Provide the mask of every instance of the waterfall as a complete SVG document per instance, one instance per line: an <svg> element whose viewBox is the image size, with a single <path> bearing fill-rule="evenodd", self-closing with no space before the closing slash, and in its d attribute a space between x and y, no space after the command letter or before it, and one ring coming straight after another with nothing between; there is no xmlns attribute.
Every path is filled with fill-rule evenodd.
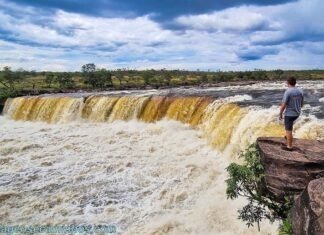
<svg viewBox="0 0 324 235"><path fill-rule="evenodd" d="M74 120L80 117L80 111L83 106L83 98L59 97L18 97L20 98L9 99L6 101L3 113L11 118L15 120L32 121L42 121L50 123L69 122Z"/></svg>
<svg viewBox="0 0 324 235"><path fill-rule="evenodd" d="M151 123L164 119L176 120L189 125L202 131L203 135L211 145L221 151L228 151L232 154L242 150L250 143L254 141L260 136L277 136L279 137L284 135L284 129L277 119L277 107L266 109L257 106L247 107L241 107L235 103L235 99L228 98L224 99L217 99L205 96L117 96L92 95L94 96L82 97L43 96L27 97L20 97L6 100L4 111L4 115L14 120L31 121L42 121L50 123L65 123L73 121L104 122L112 122L118 120L122 120L127 121L133 119ZM302 118L298 121L304 125L296 125L296 130L297 136L303 138L324 139L324 126L321 120L306 118Z"/></svg>
<svg viewBox="0 0 324 235"><path fill-rule="evenodd" d="M85 96L55 95L20 97L7 100L0 121L1 130L0 141L0 162L3 167L0 176L0 189L4 192L5 202L0 204L0 216L6 224L22 223L35 224L115 224L122 234L157 234L169 232L175 234L257 234L257 228L249 228L241 221L237 219L237 210L242 208L247 202L242 198L232 201L227 201L225 180L227 176L225 168L232 162L242 161L236 156L259 136L284 136L284 126L278 119L278 106L264 107L255 105L243 106L238 101L253 99L247 95L238 95L222 98L199 95L149 95L143 95L89 95ZM324 139L324 121L311 115L303 115L297 121L295 127L295 137L311 139ZM277 234L278 223L270 225L266 222L261 225L261 234Z"/></svg>

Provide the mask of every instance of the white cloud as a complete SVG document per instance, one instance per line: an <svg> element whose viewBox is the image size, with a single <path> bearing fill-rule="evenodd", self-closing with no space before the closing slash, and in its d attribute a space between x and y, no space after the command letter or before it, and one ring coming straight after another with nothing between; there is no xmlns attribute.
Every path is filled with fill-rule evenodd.
<svg viewBox="0 0 324 235"><path fill-rule="evenodd" d="M178 34L162 28L147 16L139 17L133 19L92 17L79 14L58 11L49 18L46 27L34 22L16 19L12 16L0 12L0 18L5 24L0 27L7 30L11 30L14 36L26 44L24 47L15 42L15 49L5 50L0 48L9 60L3 63L10 63L16 67L20 67L25 63L29 70L32 63L38 65L39 69L50 68L52 64L54 69L63 68L62 63L66 61L66 67L77 70L83 63L94 62L101 64L105 64L110 68L120 66L142 68L146 67L155 68L175 68L180 65L188 69L197 64L201 68L213 68L217 62L222 64L236 59L232 49L235 45L229 44L218 47L228 35L220 33L212 37L203 33L197 34L194 30L189 30L184 34ZM24 51L25 59L18 59L17 55L20 51ZM27 46L31 43L36 43L44 46ZM199 55L199 64L193 60ZM54 63L46 63L46 59L50 61L55 61ZM29 52L28 62L26 48ZM61 52L60 55L56 54L57 50ZM129 56L134 60L128 61ZM72 54L74 60L70 62ZM75 63L79 63L76 68ZM43 66L44 63L49 65Z"/></svg>
<svg viewBox="0 0 324 235"><path fill-rule="evenodd" d="M276 22L272 22L268 20L266 16L258 12L258 8L254 7L242 6L244 7L231 8L209 14L205 14L185 16L181 16L176 19L176 23L193 29L200 30L214 31L225 32L234 32L238 33L246 31L257 30L272 30L277 28Z"/></svg>
<svg viewBox="0 0 324 235"><path fill-rule="evenodd" d="M263 14L268 14L271 20L280 22L280 26L277 31L269 32L256 32L251 35L251 42L259 44L274 44L288 43L294 41L324 41L324 16L323 14L324 10L324 6L323 1L319 0L299 0L301 1L276 6L272 6L260 8L260 12Z"/></svg>
<svg viewBox="0 0 324 235"><path fill-rule="evenodd" d="M161 30L158 24L148 19L148 16L139 17L134 19L130 19L116 18L110 19L91 17L78 14L57 11L56 14L51 17L47 23L46 26L31 22L26 22L26 19L19 19L0 11L0 20L2 23L0 27L4 30L11 32L19 39L42 44L52 44L58 46L95 46L99 44L110 46L114 43L137 43L144 44L158 42L167 38L170 33L166 30ZM63 32L69 32L67 34Z"/></svg>
<svg viewBox="0 0 324 235"><path fill-rule="evenodd" d="M148 16L139 17L131 19L115 18L106 18L85 16L80 14L69 13L62 11L58 11L53 19L53 25L58 28L64 30L69 28L72 32L72 36L76 43L87 46L91 45L115 43L132 43L147 44L161 41L166 39L170 36L170 32L166 30L162 30L157 23L149 20Z"/></svg>
<svg viewBox="0 0 324 235"><path fill-rule="evenodd" d="M22 67L27 69L48 70L78 70L83 63L93 62L109 68L128 67L141 69L148 68L213 69L237 70L242 69L267 68L298 68L323 66L324 58L323 53L318 53L324 40L323 36L319 36L318 42L313 42L305 36L302 42L298 44L286 38L290 36L298 38L302 34L315 36L324 33L322 12L324 7L318 0L303 0L298 2L281 5L264 7L260 6L244 6L201 15L179 17L174 21L186 29L182 31L174 31L163 28L147 16L131 18L107 18L90 16L62 11L45 12L29 7L25 9L13 4L6 5L0 0L0 55L0 67L9 64L15 68ZM287 40L284 45L273 45L281 40ZM321 5L314 9L316 3ZM249 61L249 57L255 60Z"/></svg>

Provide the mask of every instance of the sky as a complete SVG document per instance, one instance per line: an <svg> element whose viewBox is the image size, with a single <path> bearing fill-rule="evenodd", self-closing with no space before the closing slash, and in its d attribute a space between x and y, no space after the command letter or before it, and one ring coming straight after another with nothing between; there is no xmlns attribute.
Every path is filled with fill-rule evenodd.
<svg viewBox="0 0 324 235"><path fill-rule="evenodd" d="M84 63L94 63L101 68L113 69L120 68L139 69L155 69L216 70L229 71L263 69L324 69L324 0L318 0L180 0L38 0L14 0L10 1L0 0L0 67L9 66L15 69L22 68L27 70L48 71L78 71Z"/></svg>

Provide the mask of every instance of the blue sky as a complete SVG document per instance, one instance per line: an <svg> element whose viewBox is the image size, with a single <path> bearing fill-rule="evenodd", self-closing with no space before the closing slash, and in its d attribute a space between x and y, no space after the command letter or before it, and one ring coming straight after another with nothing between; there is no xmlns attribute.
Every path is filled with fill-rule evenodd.
<svg viewBox="0 0 324 235"><path fill-rule="evenodd" d="M8 65L15 69L41 70L70 71L79 70L83 64L92 62L109 69L122 68L142 69L153 68L201 70L238 70L265 69L303 69L324 68L324 0L267 0L259 1L231 0L87 0L49 0L45 1L25 0L16 0L10 1L0 0L0 67Z"/></svg>

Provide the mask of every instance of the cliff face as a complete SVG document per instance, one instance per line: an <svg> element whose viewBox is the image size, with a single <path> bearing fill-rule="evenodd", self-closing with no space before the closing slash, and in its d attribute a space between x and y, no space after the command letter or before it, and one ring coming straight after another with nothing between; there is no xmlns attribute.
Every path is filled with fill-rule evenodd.
<svg viewBox="0 0 324 235"><path fill-rule="evenodd" d="M306 189L296 198L292 212L292 216L294 232L295 235L324 235L324 178L319 178L321 179L312 180L308 185Z"/></svg>
<svg viewBox="0 0 324 235"><path fill-rule="evenodd" d="M293 151L286 151L281 149L281 144L285 143L284 138L258 138L257 145L260 151L262 166L263 164L265 170L264 185L265 191L272 196L275 201L284 202L284 195L295 195L294 205L292 211L293 235L324 235L324 145L324 141L306 140L298 139L294 140L294 146L297 148Z"/></svg>
<svg viewBox="0 0 324 235"><path fill-rule="evenodd" d="M297 195L303 191L311 180L324 176L324 141L306 140L298 139L294 140L294 145L297 149L293 151L286 151L281 149L281 144L285 143L284 138L258 138L257 144L260 151L262 164L265 169L265 180L264 185L267 192L278 202L284 202L284 195Z"/></svg>

